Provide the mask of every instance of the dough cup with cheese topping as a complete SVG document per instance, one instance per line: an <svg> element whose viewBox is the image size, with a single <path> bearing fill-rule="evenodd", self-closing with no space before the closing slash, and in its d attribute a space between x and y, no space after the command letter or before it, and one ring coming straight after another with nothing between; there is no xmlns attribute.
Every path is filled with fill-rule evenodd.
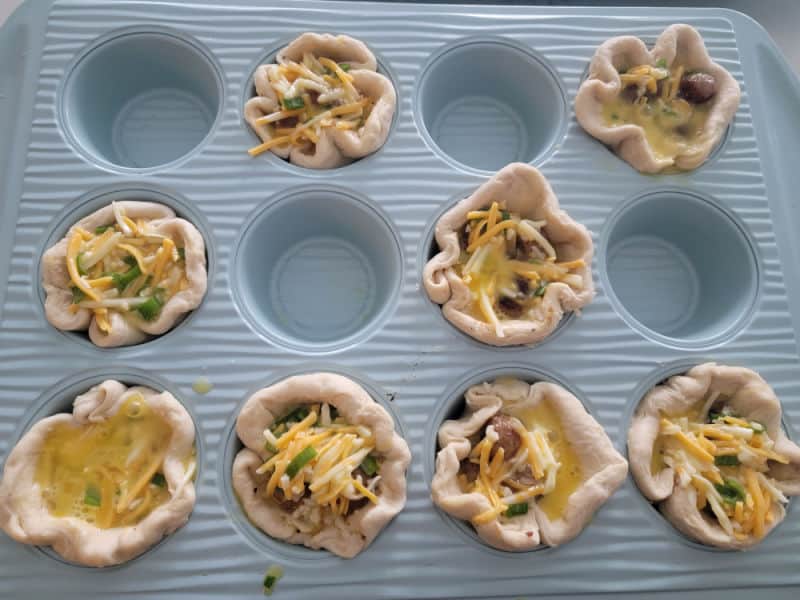
<svg viewBox="0 0 800 600"><path fill-rule="evenodd" d="M577 311L589 303L594 295L591 267L593 244L588 230L570 218L559 206L558 200L546 180L537 169L526 164L514 163L505 167L470 195L444 214L436 224L435 237L440 251L424 266L423 283L430 299L441 306L444 317L458 328L479 341L498 346L538 343L552 333L566 312Z"/></svg>
<svg viewBox="0 0 800 600"><path fill-rule="evenodd" d="M50 546L66 560L88 566L103 567L126 562L145 551L187 522L195 502L194 475L196 467L194 422L183 406L168 392L159 393L146 387L129 387L108 379L75 399L72 414L56 414L36 422L13 448L6 461L0 486L0 527L10 536L21 543Z"/></svg>
<svg viewBox="0 0 800 600"><path fill-rule="evenodd" d="M453 517L470 522L481 539L496 549L525 552L543 544L554 546L570 541L581 532L599 508L623 482L627 473L627 462L615 449L601 426L589 415L576 397L559 385L547 382L528 383L510 377L470 387L465 394L466 408L460 419L444 421L438 432L439 451L431 487L433 502Z"/></svg>
<svg viewBox="0 0 800 600"><path fill-rule="evenodd" d="M168 207L157 203L134 201L120 201L95 211L71 227L64 238L44 253L41 264L42 282L46 294L45 315L54 327L66 331L88 331L89 338L98 347L115 347L140 343L152 336L165 333L199 305L206 292L207 282L205 246L203 237L191 223L180 218Z"/></svg>
<svg viewBox="0 0 800 600"><path fill-rule="evenodd" d="M377 151L387 139L396 107L396 93L390 79L376 72L378 61L363 42L343 35L304 33L276 54L276 64L259 65L254 76L256 95L246 102L243 117L264 143L249 150L251 157L269 151L301 167L325 169L338 167Z"/></svg>
<svg viewBox="0 0 800 600"><path fill-rule="evenodd" d="M740 97L739 85L729 72L710 58L700 34L690 25L678 24L669 27L659 36L651 52L639 38L628 36L615 37L603 43L596 52L591 62L588 78L581 84L575 102L576 119L588 133L610 147L640 172L655 173L665 170L691 170L700 166L719 143L738 108Z"/></svg>
<svg viewBox="0 0 800 600"><path fill-rule="evenodd" d="M756 545L783 520L788 496L800 494L800 448L786 437L781 425L781 404L770 387L756 372L743 368L704 363L655 387L643 397L634 415L628 436L628 453L634 478L640 490L680 532L701 543L726 549L743 549Z"/></svg>
<svg viewBox="0 0 800 600"><path fill-rule="evenodd" d="M406 469L411 458L407 444L395 430L392 418L363 388L348 378L333 373L316 373L291 377L257 392L247 400L238 417L236 427L238 436L246 447L238 453L234 461L232 475L233 487L249 519L271 537L316 549L324 548L344 558L351 558L363 551L403 507L406 499Z"/></svg>

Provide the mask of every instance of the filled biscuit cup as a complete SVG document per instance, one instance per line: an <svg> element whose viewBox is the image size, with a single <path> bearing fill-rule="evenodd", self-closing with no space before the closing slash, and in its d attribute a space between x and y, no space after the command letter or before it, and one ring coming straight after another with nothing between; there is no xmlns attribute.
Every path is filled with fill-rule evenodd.
<svg viewBox="0 0 800 600"><path fill-rule="evenodd" d="M263 142L249 151L251 157L269 151L298 166L315 169L329 169L339 167L377 151L387 140L396 108L396 93L392 82L377 71L377 59L362 41L344 35L304 33L278 52L274 64L259 65L254 76L255 96L247 101L244 108L244 119Z"/></svg>
<svg viewBox="0 0 800 600"><path fill-rule="evenodd" d="M472 386L465 392L465 410L459 418L445 421L438 430L438 452L431 487L433 501L450 516L469 522L483 542L495 548L508 551L528 551L542 545L557 546L574 538L588 525L596 512L623 482L627 473L627 462L614 448L606 433L574 395L558 384L541 381L531 384L512 377L500 377L493 381Z"/></svg>
<svg viewBox="0 0 800 600"><path fill-rule="evenodd" d="M459 202L439 219L435 228L435 239L439 250L423 268L423 283L430 300L441 305L444 317L459 329L480 342L496 346L535 344L541 342L554 331L566 313L580 310L593 299L594 291L591 268L593 245L590 233L559 207L558 200L544 176L534 167L521 163L512 163L501 170L469 196Z"/></svg>
<svg viewBox="0 0 800 600"><path fill-rule="evenodd" d="M191 223L178 217L171 208L158 203L138 201L118 201L97 210L71 226L64 238L46 251L41 260L42 285L46 294L44 315L52 325L61 331L88 331L89 339L98 347L116 347L137 344L167 332L198 306L205 295L207 286L206 253L203 237Z"/></svg>
<svg viewBox="0 0 800 600"><path fill-rule="evenodd" d="M628 454L634 479L642 494L657 507L675 528L691 539L705 545L726 549L746 549L758 544L784 519L789 496L800 494L800 447L788 439L783 429L781 404L771 388L758 373L745 368L705 363L692 368L686 374L674 376L650 390L641 401L634 415L628 435Z"/></svg>
<svg viewBox="0 0 800 600"><path fill-rule="evenodd" d="M575 100L576 119L588 133L608 146L637 170L644 173L695 169L704 163L723 137L739 106L740 92L738 83L726 69L711 59L699 32L689 25L677 24L669 27L659 36L652 50L648 50L644 42L634 36L622 36L609 39L598 48L591 62L588 76L581 85Z"/></svg>
<svg viewBox="0 0 800 600"><path fill-rule="evenodd" d="M66 560L80 565L102 567L124 563L141 554L186 523L195 504L194 476L196 469L195 430L191 416L172 394L140 386L129 387L115 380L107 380L75 398L72 413L59 413L35 422L9 453L0 482L0 527L17 542L50 547Z"/></svg>
<svg viewBox="0 0 800 600"><path fill-rule="evenodd" d="M235 457L232 472L232 485L247 517L266 534L276 539L314 549L325 549L343 558L351 558L362 552L402 509L406 500L406 470L410 461L410 452L405 440L395 431L393 417L358 384L346 377L332 373L312 373L290 377L256 392L245 403L237 419L236 432L245 447Z"/></svg>

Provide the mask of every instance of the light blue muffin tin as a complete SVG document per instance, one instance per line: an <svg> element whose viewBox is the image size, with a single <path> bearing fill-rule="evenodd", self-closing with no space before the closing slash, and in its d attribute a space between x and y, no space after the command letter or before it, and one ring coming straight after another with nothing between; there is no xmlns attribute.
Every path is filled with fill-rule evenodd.
<svg viewBox="0 0 800 600"><path fill-rule="evenodd" d="M629 478L578 538L560 548L514 554L489 549L433 506L429 497L436 429L476 377L507 373L559 381L577 393L623 453L629 417L642 394L665 377L708 359L759 370L783 401L787 431L797 440L800 417L800 363L795 331L800 315L798 222L800 86L764 30L740 13L722 10L425 5L309 1L274 3L240 0L229 3L40 1L25 4L0 31L0 182L0 312L0 455L3 459L32 421L67 406L76 393L109 376L169 389L188 407L196 422L200 463L197 505L187 525L135 561L107 570L80 568L0 534L0 598L101 598L152 594L160 598L259 597L263 572L273 563L286 569L276 593L279 598L504 597L655 592L752 597L744 588L766 589L772 597L795 597L800 583L800 516L794 501L785 522L756 549L743 553L713 551L684 540L644 501ZM288 374L324 369L349 374L392 411L412 450L407 506L366 551L351 561L266 539L243 518L226 476L237 445L232 430L237 410L249 393ZM596 244L594 302L538 347L497 349L481 345L448 325L419 284L437 216L507 162L528 161L542 169L569 215L589 228ZM154 341L123 349L97 350L82 335L55 331L44 318L38 263L42 252L78 218L115 198L159 199L196 224L207 239L210 289L201 306L175 330ZM701 30L713 59L726 67L742 85L742 102L723 144L707 164L689 174L642 176L578 127L571 104L595 48L608 37L631 33L651 43L667 25L686 21ZM241 117L254 68L295 36L307 30L350 34L368 43L398 91L398 110L390 136L380 152L339 170L310 171L287 164L269 153L252 160L245 151L257 141ZM214 386L205 396L191 388L202 377Z"/></svg>

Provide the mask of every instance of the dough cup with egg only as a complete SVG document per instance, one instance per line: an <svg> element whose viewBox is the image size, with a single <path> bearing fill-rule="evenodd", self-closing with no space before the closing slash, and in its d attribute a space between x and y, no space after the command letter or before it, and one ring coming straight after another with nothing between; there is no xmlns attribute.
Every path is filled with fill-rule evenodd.
<svg viewBox="0 0 800 600"><path fill-rule="evenodd" d="M237 419L236 432L245 447L235 457L232 472L233 487L248 518L268 536L294 544L301 544L313 549L326 549L343 558L352 558L365 549L404 506L406 499L406 470L410 461L410 452L404 439L395 431L393 417L358 384L346 377L331 373L312 373L290 377L256 392L245 403Z"/></svg>
<svg viewBox="0 0 800 600"><path fill-rule="evenodd" d="M623 482L627 473L627 462L614 448L606 433L574 395L555 383L545 382L528 383L514 378L500 378L470 387L465 394L466 406L461 418L444 421L438 432L439 451L431 487L433 501L450 516L470 522L481 539L492 547L508 551L528 551L542 544L556 546L572 540L586 527L596 512ZM515 450L510 449L509 436L516 436Z"/></svg>
<svg viewBox="0 0 800 600"><path fill-rule="evenodd" d="M86 566L103 567L123 563L139 555L186 523L195 504L194 476L196 468L194 423L186 409L169 393L138 386L129 388L117 381L107 380L75 398L72 414L57 414L38 421L23 436L9 454L0 483L0 527L17 542L51 547L66 560Z"/></svg>
<svg viewBox="0 0 800 600"><path fill-rule="evenodd" d="M700 166L720 142L739 106L740 92L738 83L726 69L712 60L698 31L689 25L677 24L667 27L658 38L651 52L638 37L622 36L609 39L598 48L591 62L588 77L581 85L575 98L575 114L580 125L591 135L605 144L640 172L655 173L670 169L691 170ZM678 90L682 74L703 73L713 78L713 97L699 98L700 102L686 102L699 99ZM629 84L625 78L634 78L639 103L623 98Z"/></svg>
<svg viewBox="0 0 800 600"><path fill-rule="evenodd" d="M396 94L392 81L377 72L377 60L365 44L359 40L343 35L304 33L276 54L276 64L259 65L254 76L256 95L247 101L244 108L244 118L263 143L249 151L252 157L268 150L298 166L316 169L327 169L339 167L377 151L385 142L389 134L396 107Z"/></svg>
<svg viewBox="0 0 800 600"><path fill-rule="evenodd" d="M101 208L71 226L64 238L45 252L41 260L42 285L46 294L44 315L53 326L64 331L87 331L90 340L99 347L115 347L137 344L167 332L200 304L207 290L206 256L203 236L191 223L178 217L171 208L158 203L137 201L120 201Z"/></svg>
<svg viewBox="0 0 800 600"><path fill-rule="evenodd" d="M553 332L567 312L578 311L594 298L592 271L593 244L590 233L559 207L558 200L544 176L534 167L521 163L512 163L500 170L473 193L442 215L435 226L435 237L439 250L423 268L423 283L430 300L441 305L444 317L460 330L483 343L499 346L540 343ZM514 246L524 241L533 254L523 254ZM466 227L477 227L479 233L473 243ZM499 207L501 215L492 215ZM507 312L511 306L515 313Z"/></svg>
<svg viewBox="0 0 800 600"><path fill-rule="evenodd" d="M635 412L628 435L628 454L633 475L640 492L660 510L676 529L699 543L726 549L745 549L757 544L785 518L788 497L800 494L800 447L788 439L782 428L781 404L771 388L758 373L745 368L705 363L652 388L641 401Z"/></svg>

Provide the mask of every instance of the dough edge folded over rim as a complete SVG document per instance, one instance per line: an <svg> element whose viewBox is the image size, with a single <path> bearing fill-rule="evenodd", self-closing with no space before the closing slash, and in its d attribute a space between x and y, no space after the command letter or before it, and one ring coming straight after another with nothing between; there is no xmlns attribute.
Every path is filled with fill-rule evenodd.
<svg viewBox="0 0 800 600"><path fill-rule="evenodd" d="M462 492L457 480L460 461L467 457L471 449L468 437L479 431L505 405L532 408L545 400L558 416L564 433L579 458L584 477L582 483L570 496L562 516L554 522L550 520L534 499L528 514L515 517L503 525L497 520L475 527L478 536L491 546L501 550L526 552L542 544L556 546L574 539L589 523L594 515L624 481L627 474L627 462L616 450L603 429L573 394L555 383L541 381L531 384L515 379L475 385L465 392L466 406L464 415L458 419L445 421L439 429L438 438L440 449L436 458L436 467L431 486L433 502L448 514L467 521L492 507L482 494Z"/></svg>
<svg viewBox="0 0 800 600"><path fill-rule="evenodd" d="M590 303L594 296L592 273L593 244L591 235L585 226L576 222L559 207L558 200L544 176L535 167L522 163L513 163L506 166L484 183L471 195L457 203L440 217L435 227L435 238L440 251L427 262L423 270L423 283L430 300L441 305L444 317L461 331L481 342L496 346L534 344L544 341L556 328L566 312L577 312ZM545 236L556 249L559 262L583 259L586 265L575 272L583 278L584 289L576 291L565 283L557 282L548 284L535 320L521 319L501 320L504 337L498 336L493 325L472 317L467 311L471 300L471 293L468 287L456 273L454 267L458 262L460 254L459 231L467 222L466 216L471 211L480 210L490 205L492 201L505 202L507 210L520 213L522 217L535 220L546 219Z"/></svg>
<svg viewBox="0 0 800 600"><path fill-rule="evenodd" d="M729 398L729 403L737 413L745 418L763 423L769 436L775 443L774 450L788 457L791 463L786 467L772 467L770 474L776 473L782 477L775 485L787 496L800 495L800 448L787 437L782 427L782 411L780 401L765 380L755 371L742 367L703 363L691 368L684 374L675 375L647 392L636 409L628 433L628 455L634 482L647 500L657 505L669 522L689 538L704 544L726 549L745 549L759 544L763 539L751 537L741 541L729 535L717 524L696 508L696 494L693 487L683 489L675 485L673 469L666 467L654 476L650 468L654 444L658 435L660 415L675 416L683 414L714 390ZM766 526L765 536L784 519L785 509L773 502L776 514L772 523Z"/></svg>
<svg viewBox="0 0 800 600"><path fill-rule="evenodd" d="M692 170L702 165L719 143L738 109L741 94L739 84L727 70L712 60L707 51L702 37L696 29L687 24L675 24L666 28L658 37L651 52L639 38L632 36L618 36L605 41L597 50L592 59L588 78L582 82L575 99L575 116L583 129L606 145L637 170L644 173L657 173L673 165L682 170ZM716 78L716 96L710 100L714 105L709 113L704 130L705 140L690 152L678 155L673 159L656 157L645 137L643 129L633 124L616 127L607 126L602 117L602 106L616 97L623 91L617 67L623 65L618 61L625 56L633 61L625 65L655 64L658 59L664 59L669 66L680 55L689 70L699 70L710 74Z"/></svg>
<svg viewBox="0 0 800 600"><path fill-rule="evenodd" d="M191 453L195 440L195 430L192 418L179 401L167 391L158 392L143 386L127 387L118 381L107 380L76 397L72 414L63 413L47 417L35 423L14 446L6 461L0 487L0 527L17 542L50 547L66 560L91 567L104 567L124 563L141 554L186 523L194 507L195 491L193 478L187 478L182 461ZM171 499L153 510L136 525L102 529L75 517L53 517L45 506L35 476L38 452L51 428L57 424L74 422L83 425L104 421L115 414L126 400L134 393L141 393L149 407L171 426L172 434L162 467Z"/></svg>
<svg viewBox="0 0 800 600"><path fill-rule="evenodd" d="M326 549L343 558L351 558L363 551L404 507L406 499L406 473L411 457L407 442L396 432L392 416L358 384L347 377L333 373L320 372L292 376L259 390L248 398L237 417L236 428L237 434L245 447L235 457L232 472L233 487L244 511L253 524L270 536L294 544L301 544L313 549ZM323 402L336 407L340 415L353 425L364 425L372 431L376 441L376 451L383 457L379 474L381 478L377 504L370 503L345 518L345 528L326 527L316 534L303 533L288 521L286 511L252 491L261 484L254 474L255 469L264 462L264 445L263 430L294 407Z"/></svg>

